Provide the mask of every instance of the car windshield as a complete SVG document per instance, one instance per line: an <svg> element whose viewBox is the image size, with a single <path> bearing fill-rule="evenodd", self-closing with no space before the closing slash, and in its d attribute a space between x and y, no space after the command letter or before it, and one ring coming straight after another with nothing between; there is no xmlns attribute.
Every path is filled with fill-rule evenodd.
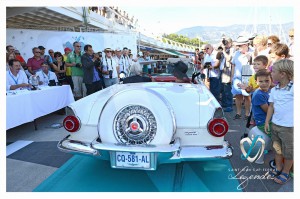
<svg viewBox="0 0 300 199"><path fill-rule="evenodd" d="M180 60L178 59L179 60L173 59L175 60L165 60L157 61L156 64L156 70L154 70L151 74L151 76L173 76L174 64L175 63ZM192 77L192 75L194 71L194 66L192 62L188 60L183 60L186 65L187 63L188 68L187 75L188 77Z"/></svg>

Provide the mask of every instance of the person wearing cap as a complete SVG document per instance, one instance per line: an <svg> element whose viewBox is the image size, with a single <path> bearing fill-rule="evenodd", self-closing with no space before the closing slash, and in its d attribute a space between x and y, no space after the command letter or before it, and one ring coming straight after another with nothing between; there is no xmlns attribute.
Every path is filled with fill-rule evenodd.
<svg viewBox="0 0 300 199"><path fill-rule="evenodd" d="M188 67L183 61L179 61L177 62L173 65L173 69L172 74L176 77L175 82L178 83L190 83L190 80L186 73L187 73L188 69Z"/></svg>
<svg viewBox="0 0 300 199"><path fill-rule="evenodd" d="M118 65L115 60L112 56L112 50L111 48L107 48L105 49L104 50L105 56L103 56L102 63L103 63L103 67L102 72L104 79L105 87L108 87L118 83L118 78L119 74L118 73L119 69Z"/></svg>
<svg viewBox="0 0 300 199"><path fill-rule="evenodd" d="M234 96L235 96L236 109L237 111L235 116L234 119L240 119L241 117L242 106L243 98L245 99L245 115L244 119L247 120L249 116L250 112L251 98L248 93L243 94L246 96L243 96L242 89L237 85L242 83L242 70L243 66L250 65L252 61L252 55L253 51L249 47L249 41L247 37L241 36L236 40L234 44L238 49L235 54L232 60L232 69L231 73L232 81L232 87L231 91L233 95Z"/></svg>
<svg viewBox="0 0 300 199"><path fill-rule="evenodd" d="M81 57L83 53L81 51L81 43L77 41L76 40L73 44L73 48L74 50L68 54L66 62L66 66L69 67L71 67L72 79L74 86L73 92L75 100L77 100L81 98L86 96L86 88L83 82L83 72L81 60Z"/></svg>
<svg viewBox="0 0 300 199"><path fill-rule="evenodd" d="M53 63L52 57L49 55L45 55L45 47L43 46L38 46L38 49L39 47L41 53L39 54L41 54L41 58L43 58L45 63L46 61L51 70L52 71L54 72L58 70L57 66L54 64Z"/></svg>
<svg viewBox="0 0 300 199"><path fill-rule="evenodd" d="M84 75L83 77L83 81L85 84L87 90L86 95L89 95L94 93L100 90L102 90L102 82L100 77L101 65L100 67L99 54L94 52L92 47L93 46L88 44L84 46L84 50L85 52L81 57L82 66Z"/></svg>
<svg viewBox="0 0 300 199"><path fill-rule="evenodd" d="M34 75L36 72L41 70L42 68L42 62L43 64L45 60L41 57L41 52L39 48L38 47L34 47L32 50L32 52L34 55L33 57L28 59L27 63L28 71L31 75Z"/></svg>
<svg viewBox="0 0 300 199"><path fill-rule="evenodd" d="M233 97L231 91L232 87L231 86L231 69L232 69L231 65L231 61L235 51L233 47L232 46L232 39L225 36L224 41L226 42L222 42L223 46L223 54L224 58L221 62L220 66L221 74L221 79L220 77L221 83L221 92L222 100L221 98L222 105L224 112L232 112L233 110L232 105L233 107Z"/></svg>
<svg viewBox="0 0 300 199"><path fill-rule="evenodd" d="M126 76L127 72L125 69L125 60L122 54L122 50L120 48L116 48L115 52L115 56L112 57L114 58L116 63L118 64L120 71L118 71L119 73L124 72Z"/></svg>
<svg viewBox="0 0 300 199"><path fill-rule="evenodd" d="M70 48L67 47L65 48L64 49L65 54L63 54L63 60L66 61L69 53L72 51ZM66 76L70 76L70 78L72 73L71 72L71 67L69 66L67 66L66 71ZM73 86L73 83L72 84ZM72 88L73 90L73 87Z"/></svg>
<svg viewBox="0 0 300 199"><path fill-rule="evenodd" d="M72 50L71 48L67 47L65 48L64 49L64 55L63 53L64 60L66 60L68 55Z"/></svg>

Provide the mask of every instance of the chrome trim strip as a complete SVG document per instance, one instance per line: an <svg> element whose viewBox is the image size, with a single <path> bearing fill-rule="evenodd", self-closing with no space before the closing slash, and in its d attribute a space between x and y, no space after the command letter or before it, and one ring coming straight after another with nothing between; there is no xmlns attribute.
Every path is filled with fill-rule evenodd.
<svg viewBox="0 0 300 199"><path fill-rule="evenodd" d="M151 153L158 152L164 153L169 152L175 152L179 150L180 150L180 140L178 139L176 139L174 143L175 144L159 145L160 146L152 145L136 145L116 144L105 144L97 142L96 144L96 142L91 145L93 149L97 150L114 151L134 152L147 152Z"/></svg>
<svg viewBox="0 0 300 199"><path fill-rule="evenodd" d="M57 145L58 149L62 151L63 152L72 153L76 153L89 155L96 156L100 156L100 153L96 150L92 148L90 143L81 142L79 141L74 141L67 138L70 136L67 136L67 137L60 141Z"/></svg>
<svg viewBox="0 0 300 199"><path fill-rule="evenodd" d="M176 122L174 109L172 107L170 103L167 99L162 96L157 92L148 88L145 88L145 90L147 90L151 93L152 93L162 100L166 105L170 112L172 118L173 126L173 135L172 140L174 140L174 138L176 131Z"/></svg>

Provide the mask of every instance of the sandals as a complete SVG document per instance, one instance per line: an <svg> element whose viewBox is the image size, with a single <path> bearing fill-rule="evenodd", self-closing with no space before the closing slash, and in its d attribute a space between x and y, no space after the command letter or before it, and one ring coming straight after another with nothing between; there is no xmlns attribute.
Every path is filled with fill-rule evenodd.
<svg viewBox="0 0 300 199"><path fill-rule="evenodd" d="M280 172L282 173L274 178L274 182L275 182L282 185L289 181L290 179L290 175L286 173L282 172Z"/></svg>
<svg viewBox="0 0 300 199"><path fill-rule="evenodd" d="M234 120L239 119L241 119L241 115L237 114L236 114L234 118L233 117Z"/></svg>
<svg viewBox="0 0 300 199"><path fill-rule="evenodd" d="M266 174L266 176L268 176L272 179L273 179L281 174L281 171L279 171L276 169L274 170L268 171Z"/></svg>

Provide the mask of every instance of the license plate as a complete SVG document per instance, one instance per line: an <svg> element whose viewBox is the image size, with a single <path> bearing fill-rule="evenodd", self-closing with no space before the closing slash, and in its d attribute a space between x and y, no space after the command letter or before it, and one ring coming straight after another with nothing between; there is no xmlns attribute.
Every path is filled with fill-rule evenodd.
<svg viewBox="0 0 300 199"><path fill-rule="evenodd" d="M115 155L116 165L117 167L132 168L150 168L150 153L146 153L130 152L116 152Z"/></svg>

